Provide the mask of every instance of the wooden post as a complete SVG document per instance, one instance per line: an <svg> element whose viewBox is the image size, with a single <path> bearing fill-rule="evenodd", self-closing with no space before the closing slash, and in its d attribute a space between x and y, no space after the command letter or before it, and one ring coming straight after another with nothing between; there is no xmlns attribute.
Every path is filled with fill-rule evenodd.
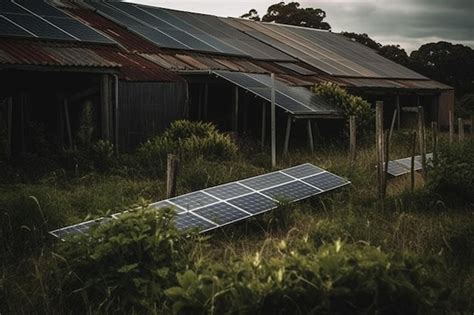
<svg viewBox="0 0 474 315"><path fill-rule="evenodd" d="M415 186L415 160L416 150L417 134L415 130L413 133L412 145L411 156L411 173L410 171L411 177L411 190L413 193Z"/></svg>
<svg viewBox="0 0 474 315"><path fill-rule="evenodd" d="M463 120L462 118L458 118L458 135L459 141L463 141L464 139L464 125Z"/></svg>
<svg viewBox="0 0 474 315"><path fill-rule="evenodd" d="M383 101L376 101L376 140L377 162L378 186L378 193L379 199L383 206L383 201L384 197L383 193L384 171L384 146L383 141L384 143L383 122Z"/></svg>
<svg viewBox="0 0 474 315"><path fill-rule="evenodd" d="M13 98L9 96L7 103L7 140L5 153L7 158L10 158L12 153L12 122L13 102Z"/></svg>
<svg viewBox="0 0 474 315"><path fill-rule="evenodd" d="M393 114L391 125L389 133L389 137L390 141L393 134L394 127L395 125L396 119L399 114L397 110L395 110Z"/></svg>
<svg viewBox="0 0 474 315"><path fill-rule="evenodd" d="M422 106L418 106L418 122L419 144L419 151L421 156L422 166L422 174L424 178L425 180L427 176L426 161L426 145L425 126L424 113L424 109Z"/></svg>
<svg viewBox="0 0 474 315"><path fill-rule="evenodd" d="M291 130L292 120L292 116L290 115L288 115L286 131L285 137L284 148L284 155L286 155L288 154L289 142Z"/></svg>
<svg viewBox="0 0 474 315"><path fill-rule="evenodd" d="M397 122L397 130L400 130L401 126L401 117L400 100L400 96L398 93L396 96L396 100Z"/></svg>
<svg viewBox="0 0 474 315"><path fill-rule="evenodd" d="M115 124L114 122L115 128L115 132L114 130L115 138L115 154L118 155L119 153L119 140L120 136L119 134L120 130L119 128L120 122L119 118L120 118L119 97L119 82L118 75L114 75L114 83L115 81L114 88L114 102ZM188 100L187 89L188 85L186 83L186 95L185 106L187 106Z"/></svg>
<svg viewBox="0 0 474 315"><path fill-rule="evenodd" d="M452 111L450 109L449 114L449 142L452 143L454 139L454 119Z"/></svg>
<svg viewBox="0 0 474 315"><path fill-rule="evenodd" d="M275 76L273 72L271 75L271 147L272 163L272 167L275 168L276 166L276 116L275 95Z"/></svg>
<svg viewBox="0 0 474 315"><path fill-rule="evenodd" d="M350 136L350 164L352 167L355 163L356 157L356 117L354 116L350 116L349 122Z"/></svg>
<svg viewBox="0 0 474 315"><path fill-rule="evenodd" d="M266 103L264 100L262 103L262 117L261 136L261 148L263 152L265 145L266 127Z"/></svg>
<svg viewBox="0 0 474 315"><path fill-rule="evenodd" d="M311 121L309 118L307 121L307 125L308 141L308 145L311 152L312 153L314 153L314 142L312 130Z"/></svg>
<svg viewBox="0 0 474 315"><path fill-rule="evenodd" d="M234 110L233 114L234 120L233 131L237 133L238 133L239 119L239 87L237 86L235 86L234 91Z"/></svg>
<svg viewBox="0 0 474 315"><path fill-rule="evenodd" d="M166 196L167 198L171 198L176 196L176 189L177 177L179 165L179 161L176 155L172 154L168 154L167 159L167 185Z"/></svg>
<svg viewBox="0 0 474 315"><path fill-rule="evenodd" d="M432 135L432 143L433 161L433 165L436 165L437 158L438 142L438 126L437 122L433 122L431 123Z"/></svg>
<svg viewBox="0 0 474 315"><path fill-rule="evenodd" d="M66 128L68 139L68 144L71 149L73 147L73 143L71 127L70 121L69 110L68 102L66 98L65 97L63 101L65 120L66 124Z"/></svg>
<svg viewBox="0 0 474 315"><path fill-rule="evenodd" d="M389 160L390 140L390 131L387 131L385 136L384 153L384 168L383 187L383 193L384 199L386 195L387 183L387 176Z"/></svg>

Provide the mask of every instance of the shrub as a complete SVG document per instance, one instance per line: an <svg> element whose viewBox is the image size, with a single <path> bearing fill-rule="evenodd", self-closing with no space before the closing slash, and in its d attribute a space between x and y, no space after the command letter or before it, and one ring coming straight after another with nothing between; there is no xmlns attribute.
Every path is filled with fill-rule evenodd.
<svg viewBox="0 0 474 315"><path fill-rule="evenodd" d="M431 191L446 196L452 194L459 200L459 197L469 201L474 200L474 140L468 140L463 142L450 144L445 143L440 146L438 157L434 162L434 165L429 178L429 187Z"/></svg>
<svg viewBox="0 0 474 315"><path fill-rule="evenodd" d="M223 160L228 160L234 157L237 152L237 147L230 137L218 132L213 124L200 122L192 122L180 120L173 122L169 129L165 131L163 135L152 138L140 146L138 150L138 157L144 167L154 169L158 171L163 170L165 166L167 154L172 153L179 155L181 159L190 160L200 156L204 156L208 159Z"/></svg>
<svg viewBox="0 0 474 315"><path fill-rule="evenodd" d="M428 312L443 308L448 297L448 292L433 274L441 264L432 258L423 258L407 254L387 254L374 247L358 245L347 245L338 241L316 248L305 241L291 249L284 241L277 246L278 256L270 259L264 259L257 253L253 259L240 260L225 264L217 264L206 266L183 272L178 275L178 286L168 289L165 294L173 301L173 311L177 314L294 314L323 313L340 314L363 313L387 313L398 314Z"/></svg>
<svg viewBox="0 0 474 315"><path fill-rule="evenodd" d="M369 103L360 97L349 94L348 92L336 84L330 82L326 82L316 86L313 91L318 95L326 99L330 103L341 109L347 120L350 115L356 116L357 125L361 131L367 130L374 124L374 113Z"/></svg>
<svg viewBox="0 0 474 315"><path fill-rule="evenodd" d="M59 244L57 249L58 265L53 274L53 278L58 285L56 302L76 312L86 312L90 310L101 313L133 313L156 312L161 308L164 301L164 289L176 283L176 272L185 269L187 263L188 239L176 230L173 223L173 214L171 210L158 211L152 210L141 210L121 215L117 220L113 220L93 228L90 233L72 237L68 240Z"/></svg>

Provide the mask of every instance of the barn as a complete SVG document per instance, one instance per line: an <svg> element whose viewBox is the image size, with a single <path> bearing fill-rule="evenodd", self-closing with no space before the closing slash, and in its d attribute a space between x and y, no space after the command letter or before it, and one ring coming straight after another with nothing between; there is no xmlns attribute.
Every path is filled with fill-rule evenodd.
<svg viewBox="0 0 474 315"><path fill-rule="evenodd" d="M448 125L448 112L454 109L454 92L452 88L423 76L382 57L368 48L331 32L178 11L123 2L77 1L56 0L50 1L6 0L0 3L0 75L3 84L0 93L0 129L5 136L5 151L8 155L45 149L36 139L42 133L57 147L75 146L75 135L80 128L81 116L85 108L92 108L95 137L111 141L117 151L129 151L151 135L161 132L174 120L184 118L214 122L223 130L252 135L264 143L269 134L271 87L275 86L275 100L279 133L289 135L290 127L303 128L311 141L315 127L330 126L341 118L340 112L332 105L310 92L310 87L322 82L333 82L373 103L378 100L384 101L385 114L389 116L397 109L399 128L409 123L414 108L424 106L427 121L437 121L440 126Z"/></svg>

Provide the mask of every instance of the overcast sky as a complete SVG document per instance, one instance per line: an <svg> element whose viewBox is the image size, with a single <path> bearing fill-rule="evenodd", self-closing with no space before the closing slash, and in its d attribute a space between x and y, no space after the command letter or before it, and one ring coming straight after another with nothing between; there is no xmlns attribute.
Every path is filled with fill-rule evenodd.
<svg viewBox="0 0 474 315"><path fill-rule="evenodd" d="M331 25L334 32L351 31L359 33L366 33L376 40L384 44L399 44L409 52L417 48L424 43L443 40L468 45L474 48L474 0L326 0L322 1L308 0L300 0L301 6L322 8L327 14L327 20ZM237 17L254 7L263 16L268 6L280 0L239 0L235 1L217 0L125 0L129 2L143 3L156 6L223 16Z"/></svg>

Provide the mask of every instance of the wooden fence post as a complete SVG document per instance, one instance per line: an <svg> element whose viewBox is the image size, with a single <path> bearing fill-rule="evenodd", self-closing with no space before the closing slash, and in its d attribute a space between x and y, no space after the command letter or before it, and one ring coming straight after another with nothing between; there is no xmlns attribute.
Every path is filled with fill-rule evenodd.
<svg viewBox="0 0 474 315"><path fill-rule="evenodd" d="M458 137L460 142L464 140L464 125L463 120L462 118L458 118Z"/></svg>
<svg viewBox="0 0 474 315"><path fill-rule="evenodd" d="M449 114L449 142L452 143L454 138L454 119L452 111L450 109Z"/></svg>
<svg viewBox="0 0 474 315"><path fill-rule="evenodd" d="M284 149L284 155L286 155L288 154L289 142L291 131L292 120L292 116L290 115L288 115L287 122L286 132L285 136Z"/></svg>
<svg viewBox="0 0 474 315"><path fill-rule="evenodd" d="M424 179L426 179L427 175L426 164L426 146L425 127L424 112L424 108L420 106L419 108L418 106L418 116L419 142L421 159L422 169L422 174Z"/></svg>
<svg viewBox="0 0 474 315"><path fill-rule="evenodd" d="M178 171L179 167L179 161L176 155L172 154L168 154L167 159L167 186L166 195L167 199L171 198L176 196L177 178Z"/></svg>
<svg viewBox="0 0 474 315"><path fill-rule="evenodd" d="M354 166L356 158L356 129L357 131L356 124L356 117L352 115L349 120L350 138L350 166Z"/></svg>
<svg viewBox="0 0 474 315"><path fill-rule="evenodd" d="M438 141L438 126L437 122L433 122L431 123L432 135L432 145L433 161L433 165L435 165L437 160Z"/></svg>
<svg viewBox="0 0 474 315"><path fill-rule="evenodd" d="M274 73L271 73L271 150L272 164L272 168L276 168L276 108L275 104L276 100L275 89L275 77Z"/></svg>
<svg viewBox="0 0 474 315"><path fill-rule="evenodd" d="M384 143L383 120L383 101L377 101L376 104L376 145L377 157L378 191L378 196L383 208L384 193L383 195L384 171Z"/></svg>
<svg viewBox="0 0 474 315"><path fill-rule="evenodd" d="M313 134L312 130L311 119L308 119L307 121L307 125L308 141L308 145L311 153L314 153L314 143Z"/></svg>
<svg viewBox="0 0 474 315"><path fill-rule="evenodd" d="M385 139L386 141L384 147L384 166L383 189L383 193L384 199L386 195L387 183L387 176L389 160L390 142L390 131L387 131L386 134Z"/></svg>
<svg viewBox="0 0 474 315"><path fill-rule="evenodd" d="M397 110L398 109L395 109L393 114L390 130L389 135L389 139L390 141L393 134L394 127L395 125L396 119L399 114Z"/></svg>
<svg viewBox="0 0 474 315"><path fill-rule="evenodd" d="M415 188L415 161L416 149L417 137L417 133L415 130L413 133L411 153L411 173L410 171L411 179L411 191L413 192Z"/></svg>

